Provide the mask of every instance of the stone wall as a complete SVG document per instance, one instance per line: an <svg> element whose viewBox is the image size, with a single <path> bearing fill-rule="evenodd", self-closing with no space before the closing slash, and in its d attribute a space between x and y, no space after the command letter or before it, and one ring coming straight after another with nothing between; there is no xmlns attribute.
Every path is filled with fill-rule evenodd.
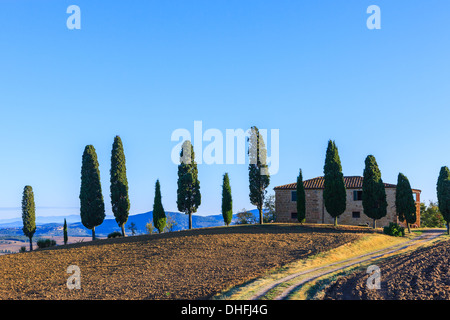
<svg viewBox="0 0 450 320"><path fill-rule="evenodd" d="M306 223L317 223L334 224L334 218L329 215L324 206L323 201L323 189L305 189L306 201ZM347 225L367 225L372 226L373 220L364 214L362 205L362 201L354 200L353 191L363 191L360 189L347 189L347 207L344 213L338 217L338 224ZM296 215L297 210L296 201L292 201L291 195L292 189L276 189L275 195L276 222L298 222ZM386 193L388 205L387 210L387 215L381 219L377 220L377 227L382 227L387 225L391 222L397 222L397 217L395 207L395 188L386 188ZM416 225L420 227L420 193L416 193L417 217ZM359 218L358 216L355 212L359 212Z"/></svg>

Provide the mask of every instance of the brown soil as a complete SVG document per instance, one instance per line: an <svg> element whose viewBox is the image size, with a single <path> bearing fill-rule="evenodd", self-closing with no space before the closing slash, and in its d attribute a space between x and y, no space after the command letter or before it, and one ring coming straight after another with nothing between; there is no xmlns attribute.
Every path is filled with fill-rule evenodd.
<svg viewBox="0 0 450 320"><path fill-rule="evenodd" d="M268 271L298 259L324 251L358 239L366 229L358 228L339 228L282 224L239 226L190 230L157 235L138 236L73 244L23 253L0 256L0 299L206 299L223 290L262 275ZM65 284L70 275L66 271L70 265L77 265L81 272L81 289L69 290Z"/></svg>
<svg viewBox="0 0 450 320"><path fill-rule="evenodd" d="M367 289L367 280L369 276L364 270L359 271L345 277L339 279L331 286L327 290L325 299L354 300L444 300L450 299L450 241L444 241L428 247L424 247L403 255L392 258L376 265L380 268L381 289Z"/></svg>

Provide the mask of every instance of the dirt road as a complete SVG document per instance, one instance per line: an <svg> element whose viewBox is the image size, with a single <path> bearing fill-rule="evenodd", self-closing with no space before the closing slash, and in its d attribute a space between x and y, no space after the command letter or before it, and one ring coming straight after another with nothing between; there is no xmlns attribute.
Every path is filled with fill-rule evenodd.
<svg viewBox="0 0 450 320"><path fill-rule="evenodd" d="M366 284L369 275L364 272L356 272L337 280L326 292L325 299L354 300L450 300L450 241L443 241L436 244L422 248L400 256L386 260L384 262L377 264L380 269L381 288L379 290L373 289L369 289Z"/></svg>
<svg viewBox="0 0 450 320"><path fill-rule="evenodd" d="M307 283L318 278L358 264L373 260L388 255L395 254L410 247L419 246L431 241L442 234L442 231L432 231L428 232L425 232L421 235L405 243L380 250L375 251L359 256L343 260L330 264L311 269L303 270L299 272L282 277L269 283L255 291L249 299L265 299L269 296L272 299L280 300L283 299L288 299L294 293Z"/></svg>

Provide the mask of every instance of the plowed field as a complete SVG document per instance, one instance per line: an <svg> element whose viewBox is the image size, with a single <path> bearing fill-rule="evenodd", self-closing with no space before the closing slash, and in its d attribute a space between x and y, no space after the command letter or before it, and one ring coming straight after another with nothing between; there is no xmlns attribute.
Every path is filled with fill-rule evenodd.
<svg viewBox="0 0 450 320"><path fill-rule="evenodd" d="M337 229L316 226L284 225L271 224L200 229L163 234L138 236L74 244L29 252L0 256L0 299L206 299L223 290L259 276L272 269L301 258L331 249L359 238L367 229L341 227ZM66 283L70 275L66 271L70 265L79 266L81 273L81 289L68 290Z"/></svg>
<svg viewBox="0 0 450 320"><path fill-rule="evenodd" d="M381 289L367 289L367 281L369 275L363 270L339 279L334 284L328 288L325 299L368 300L446 300L450 299L450 241L444 241L428 247L424 247L409 253L397 257L391 258L382 263L377 264L380 269Z"/></svg>

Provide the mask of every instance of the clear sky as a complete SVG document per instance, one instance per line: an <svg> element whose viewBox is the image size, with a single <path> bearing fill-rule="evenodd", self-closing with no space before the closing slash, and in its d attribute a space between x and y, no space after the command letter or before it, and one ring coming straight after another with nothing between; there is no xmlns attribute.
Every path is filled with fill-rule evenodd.
<svg viewBox="0 0 450 320"><path fill-rule="evenodd" d="M33 185L38 215L78 214L81 158L85 145L94 144L98 154L104 197L110 215L109 180L110 154L114 136L120 134L125 147L132 215L152 210L155 180L160 179L164 206L167 211L176 211L177 166L171 160L171 151L177 143L170 139L176 129L184 128L193 133L194 121L202 121L203 130L217 129L225 135L226 129L247 129L254 125L260 128L279 130L279 170L271 179L269 194L278 185L294 182L301 167L305 179L322 175L327 139L336 140L345 175L362 175L365 157L370 153L376 157L385 182L396 183L398 172L404 172L414 188L422 189L422 201L436 200L435 187L440 167L450 164L450 79L450 44L449 1L315 0L308 1L228 0L115 1L85 0L1 0L0 5L0 206L0 218L19 217L22 192L25 185ZM197 213L203 215L220 213L222 174L229 171L235 210L254 208L248 201L248 165L230 164L200 164L199 169L203 202ZM69 30L66 25L68 5L77 4L81 10L81 30ZM374 4L381 8L381 30L369 30L366 25L368 6Z"/></svg>

